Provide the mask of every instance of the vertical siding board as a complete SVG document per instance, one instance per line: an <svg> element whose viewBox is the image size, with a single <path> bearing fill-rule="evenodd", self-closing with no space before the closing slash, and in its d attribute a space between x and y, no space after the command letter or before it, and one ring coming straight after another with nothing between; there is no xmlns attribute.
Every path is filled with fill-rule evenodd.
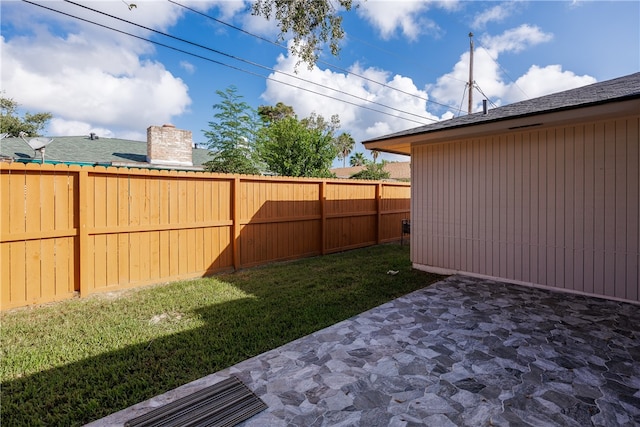
<svg viewBox="0 0 640 427"><path fill-rule="evenodd" d="M501 185L504 192L500 195L501 199L500 204L501 205L500 212L501 219L500 224L502 239L500 259L500 272L505 277L514 278L514 273L513 269L514 265L515 249L513 245L513 225L515 214L515 201L513 193L513 187L515 184L515 170L513 167L515 160L513 156L514 152L514 148L513 135L501 138L500 149L500 171Z"/></svg>
<svg viewBox="0 0 640 427"><path fill-rule="evenodd" d="M491 174L492 178L491 185L491 204L489 216L491 220L491 247L492 261L490 267L492 276L500 276L501 250L501 219L502 202L501 194L503 190L500 177L501 169L501 137L495 137L490 140L491 148L490 154L491 162Z"/></svg>
<svg viewBox="0 0 640 427"><path fill-rule="evenodd" d="M585 261L585 242L584 238L585 218L585 195L586 181L585 168L586 148L585 133L584 126L578 126L574 128L574 159L573 180L574 184L573 199L573 209L571 217L567 219L571 221L573 236L572 242L573 252L573 272L572 276L573 284L573 289L585 292L585 279L584 275Z"/></svg>
<svg viewBox="0 0 640 427"><path fill-rule="evenodd" d="M626 236L627 222L627 164L626 159L629 154L627 151L627 119L621 119L614 122L615 130L615 138L613 142L615 153L615 172L614 195L615 199L613 217L615 231L612 236L613 240L612 247L613 245L613 275L610 280L613 282L613 295L618 298L626 298L626 272L627 268L626 263L627 240Z"/></svg>
<svg viewBox="0 0 640 427"><path fill-rule="evenodd" d="M547 222L547 206L549 190L548 185L549 164L547 160L547 156L549 149L546 132L536 132L538 138L537 143L538 149L537 166L539 169L538 179L539 183L538 188L538 213L536 229L536 234L538 239L537 252L537 266L536 270L537 276L537 283L545 285L549 284L547 272L547 234L549 228Z"/></svg>
<svg viewBox="0 0 640 427"><path fill-rule="evenodd" d="M441 215L442 204L441 197L441 188L439 164L439 151L437 145L430 150L431 154L432 174L431 178L432 182L432 189L431 191L433 199L432 209L429 210L430 218L430 225L432 238L432 242L428 256L433 262L436 265L442 265L442 249L440 246L440 234L439 219Z"/></svg>
<svg viewBox="0 0 640 427"><path fill-rule="evenodd" d="M640 298L640 118L630 118L627 123L627 148L626 163L627 175L626 234L626 292L625 297L630 300L638 301Z"/></svg>
<svg viewBox="0 0 640 427"><path fill-rule="evenodd" d="M411 239L411 259L413 263L428 265L424 256L424 252L427 245L428 233L426 226L427 217L426 200L428 196L429 186L426 177L428 170L426 159L425 147L418 147L412 150L412 175L415 171L415 176L419 184L412 185L411 192L412 201L411 214L412 219L411 230L412 234ZM418 187L422 190L420 192L416 191Z"/></svg>
<svg viewBox="0 0 640 427"><path fill-rule="evenodd" d="M462 234L463 219L461 194L464 176L462 172L462 163L463 159L462 150L462 144L458 141L454 146L454 153L455 167L450 169L450 175L452 175L455 183L455 187L452 206L453 214L451 217L454 221L453 226L454 248L454 257L455 263L451 266L457 270L461 269L463 243Z"/></svg>
<svg viewBox="0 0 640 427"><path fill-rule="evenodd" d="M583 280L585 292L591 293L595 292L595 223L596 213L595 208L596 170L595 172L596 161L595 126L592 124L584 127L584 204L583 208L584 216L583 236L584 246L584 255L583 262L585 267Z"/></svg>
<svg viewBox="0 0 640 427"><path fill-rule="evenodd" d="M627 119L615 120L615 182L614 186L615 196L614 228L613 239L613 276L610 280L614 281L614 296L620 298L626 298L626 277L627 229L627 204L629 201L627 197L627 175L629 172L627 169L627 157L630 153L628 149Z"/></svg>
<svg viewBox="0 0 640 427"><path fill-rule="evenodd" d="M469 143L464 144L460 144L461 159L459 172L462 176L460 187L459 202L459 213L461 220L460 236L461 242L461 251L460 270L465 271L471 271L472 265L472 253L470 249L471 235L471 208L470 204L471 198L470 176L471 172L470 165L470 158L472 147Z"/></svg>
<svg viewBox="0 0 640 427"><path fill-rule="evenodd" d="M562 288L566 288L571 287L566 282L565 272L569 267L565 260L565 235L566 231L564 226L565 222L566 208L565 202L567 198L571 197L568 193L566 185L566 175L570 167L566 160L566 151L567 147L566 134L566 129L558 128L555 133L556 173L556 184L554 188L554 208L555 212L554 219L554 250L552 251L555 275L554 282L554 286Z"/></svg>
<svg viewBox="0 0 640 427"><path fill-rule="evenodd" d="M564 141L564 158L563 162L565 166L563 178L564 182L564 186L561 203L563 204L563 217L558 224L563 233L563 246L562 250L564 267L563 283L565 288L575 290L580 290L581 286L575 283L574 277L574 264L576 248L574 242L576 214L575 209L576 186L575 179L575 172L576 162L575 147L576 143L575 136L575 126L565 128Z"/></svg>
<svg viewBox="0 0 640 427"><path fill-rule="evenodd" d="M439 216L441 207L440 194L438 190L439 184L438 156L437 145L429 148L430 175L429 180L431 184L430 198L432 198L432 207L429 211L429 227L431 240L427 256L432 265L442 265L439 255L442 251L438 246L439 238L437 220Z"/></svg>
<svg viewBox="0 0 640 427"><path fill-rule="evenodd" d="M604 214L604 276L603 278L605 295L616 296L615 271L615 266L616 236L615 232L616 210L616 152L618 148L617 143L616 121L605 122L605 145L604 198L604 204L603 208Z"/></svg>
<svg viewBox="0 0 640 427"><path fill-rule="evenodd" d="M491 203L489 190L490 186L490 166L487 152L489 148L486 139L479 139L478 175L479 187L479 195L480 193L478 208L480 230L479 239L479 272L482 274L491 274L487 267L490 263L491 258L489 252L490 250L488 238L489 234L489 216L488 207Z"/></svg>
<svg viewBox="0 0 640 427"><path fill-rule="evenodd" d="M448 174L449 163L448 160L448 153L450 150L450 144L441 144L439 147L439 159L438 166L440 187L439 185L440 196L439 201L440 211L438 221L439 237L439 241L438 245L442 255L442 265L447 268L451 268L451 260L449 230L450 218L451 212L448 210L449 206L449 199L452 189Z"/></svg>
<svg viewBox="0 0 640 427"><path fill-rule="evenodd" d="M605 170L606 166L606 132L604 123L596 123L594 135L594 192L593 196L594 222L593 228L594 236L593 247L594 245L594 257L593 259L594 271L593 275L594 279L594 293L603 294L605 291L605 268L604 264L605 256L605 249L606 229L605 225L606 191L606 174Z"/></svg>
<svg viewBox="0 0 640 427"><path fill-rule="evenodd" d="M479 201L480 197L479 190L479 181L478 177L479 171L479 151L477 141L473 140L469 142L470 146L469 171L470 175L470 214L471 230L470 241L471 249L470 259L471 271L479 271L479 230L480 226L479 219Z"/></svg>
<svg viewBox="0 0 640 427"><path fill-rule="evenodd" d="M512 260L513 264L512 271L513 278L517 280L524 281L523 272L523 200L524 193L523 188L523 169L524 171L523 158L522 133L516 133L513 138L512 154L513 158L511 170L513 177L513 183L511 189L512 199L511 210L511 224L510 228L513 253Z"/></svg>
<svg viewBox="0 0 640 427"><path fill-rule="evenodd" d="M533 179L531 169L531 155L532 149L530 135L528 132L521 135L522 145L522 185L520 189L522 196L522 244L522 280L526 282L531 282L532 243L531 238L531 216L533 208L532 197Z"/></svg>
<svg viewBox="0 0 640 427"><path fill-rule="evenodd" d="M556 147L555 129L544 131L545 139L544 156L546 159L546 180L544 190L545 210L543 211L544 221L544 231L545 237L544 244L541 248L541 257L545 258L544 273L544 282L541 283L548 286L558 286L555 281L556 271L555 255L556 217L556 198L555 194L557 190Z"/></svg>
<svg viewBox="0 0 640 427"><path fill-rule="evenodd" d="M455 160L455 146L452 144L447 144L442 148L445 148L445 153L443 166L444 178L446 184L445 214L443 218L445 225L446 233L444 237L447 247L448 259L447 263L448 267L454 269L456 264L455 253L455 223L457 220L457 213L454 207L454 199L456 196L455 180L453 178L456 169Z"/></svg>
<svg viewBox="0 0 640 427"><path fill-rule="evenodd" d="M410 238L410 250L412 263L426 265L422 256L423 250L425 246L426 234L424 227L425 208L424 202L428 188L424 178L426 169L424 159L424 151L423 147L412 148L412 169L411 171L413 184L411 188L411 201L412 235ZM417 191L418 187L422 191Z"/></svg>

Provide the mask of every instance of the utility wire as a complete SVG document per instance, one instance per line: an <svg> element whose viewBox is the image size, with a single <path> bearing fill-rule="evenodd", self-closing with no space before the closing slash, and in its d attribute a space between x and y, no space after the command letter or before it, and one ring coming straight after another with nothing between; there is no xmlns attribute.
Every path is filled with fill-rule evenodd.
<svg viewBox="0 0 640 427"><path fill-rule="evenodd" d="M497 108L497 105L485 94L477 83L477 82L474 81L474 88L479 91L480 94L484 96L485 100L486 98L490 104L495 108Z"/></svg>
<svg viewBox="0 0 640 427"><path fill-rule="evenodd" d="M451 108L451 106L414 94L367 77L323 60L319 58L317 62L328 66L336 70L355 76L364 80L381 86L416 98L421 100L447 108ZM171 3L221 24L255 38L280 48L286 51L288 51L286 46L245 30L241 28L216 18L173 0L167 0Z"/></svg>
<svg viewBox="0 0 640 427"><path fill-rule="evenodd" d="M148 42L159 46L195 57L218 65L259 77L298 89L331 99L371 111L423 125L426 123L409 118L404 117L362 105L316 91L279 80L231 65L200 55L191 52L142 37L102 24L64 12L39 4L26 0L21 1L85 22ZM410 113L397 110L407 114L412 114Z"/></svg>
<svg viewBox="0 0 640 427"><path fill-rule="evenodd" d="M480 45L480 46L487 54L500 69L523 94L526 98L530 98L527 94L507 72L500 64L497 60L493 58L493 57L489 52L484 46Z"/></svg>
<svg viewBox="0 0 640 427"><path fill-rule="evenodd" d="M468 82L466 82L464 87L463 90L462 96L461 98L460 107L458 110L458 115L455 116L458 117L459 117L460 112L462 112L462 104L463 104L466 92L467 92Z"/></svg>
<svg viewBox="0 0 640 427"><path fill-rule="evenodd" d="M205 46L182 38L129 21L92 8L88 6L76 3L70 0L63 0L66 2L83 8L138 27L191 45L253 66L272 72L285 75L292 78L327 89L332 90L338 93L352 97L359 100L380 106L425 120L438 121L432 118L413 113L393 107L355 95L309 80L293 74L277 70L252 61Z"/></svg>

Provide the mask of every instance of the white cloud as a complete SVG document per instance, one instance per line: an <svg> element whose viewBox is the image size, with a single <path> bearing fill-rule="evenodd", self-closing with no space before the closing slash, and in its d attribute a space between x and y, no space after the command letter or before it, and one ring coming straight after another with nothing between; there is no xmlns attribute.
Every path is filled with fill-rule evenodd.
<svg viewBox="0 0 640 427"><path fill-rule="evenodd" d="M372 0L361 3L357 11L358 15L374 26L380 33L382 38L388 39L394 35L398 29L404 36L410 40L416 40L418 36L427 30L436 30L438 27L434 22L421 15L429 6L429 2L425 1L383 1Z"/></svg>
<svg viewBox="0 0 640 427"><path fill-rule="evenodd" d="M95 127L88 123L79 121L61 119L56 117L51 120L48 127L48 134L52 136L74 136L89 135L90 133L94 133L99 136L109 138L114 137L114 133L109 129L99 127ZM135 140L144 140L147 136L143 137L144 133L140 132L138 136Z"/></svg>
<svg viewBox="0 0 640 427"><path fill-rule="evenodd" d="M569 70L562 70L562 65L550 65L543 67L533 65L525 74L517 79L514 85L509 85L508 91L505 94L505 99L510 102L517 101L523 99L523 90L527 98L533 98L591 84L596 83L596 79L594 77L587 75L580 76Z"/></svg>
<svg viewBox="0 0 640 427"><path fill-rule="evenodd" d="M543 32L539 27L524 24L516 28L505 31L503 34L496 36L486 36L482 37L482 44L486 46L489 50L499 53L508 52L518 53L527 48L542 43L548 42L554 38L552 34Z"/></svg>
<svg viewBox="0 0 640 427"><path fill-rule="evenodd" d="M538 28L525 25L509 30L498 36L488 36L484 37L486 49L476 49L474 57L474 81L491 101L498 106L574 88L596 82L593 77L586 75L580 76L570 71L563 71L561 65L552 65L544 66L532 65L524 75L516 79L515 83L510 80L506 81L498 62L500 54L506 52L519 52L531 46L552 40L552 35L543 32ZM454 66L452 71L440 77L431 89L431 94L434 99L462 109L458 114L466 114L468 103L467 88L470 54L465 51ZM474 90L472 111L480 111L484 96L478 90Z"/></svg>
<svg viewBox="0 0 640 427"><path fill-rule="evenodd" d="M187 73L192 74L195 72L196 67L191 63L187 61L180 61L180 67L186 71Z"/></svg>
<svg viewBox="0 0 640 427"><path fill-rule="evenodd" d="M36 13L31 16L32 28L22 30L22 35L6 39L0 36L0 47L2 63L1 85L8 96L16 100L25 110L51 112L58 120L52 122L49 132L61 136L66 132L85 134L88 129L101 129L103 134L142 133L149 125L170 122L172 117L184 113L191 102L184 82L170 73L158 62L139 59L154 51L149 44L71 20L55 22L49 14L45 17ZM122 2L91 3L91 6L122 15L133 13L144 23L158 27L169 26L179 15L160 2L136 2L139 8L129 11ZM29 8L8 8L9 16L15 18ZM62 9L71 6L55 2L46 4ZM81 16L84 12L77 7L73 11Z"/></svg>
<svg viewBox="0 0 640 427"><path fill-rule="evenodd" d="M504 3L501 3L490 8L476 15L471 25L472 28L476 29L480 29L485 27L488 23L493 22L500 22L504 20L512 14L517 4L516 2L508 2Z"/></svg>
<svg viewBox="0 0 640 427"><path fill-rule="evenodd" d="M386 71L374 68L364 69L355 63L349 70L352 74L342 73L316 67L310 70L305 67L299 67L296 77L275 73L270 74L271 78L333 97L339 99L333 99L268 80L266 89L262 96L266 103L273 105L280 102L293 106L299 118L306 117L315 112L327 118L334 114L338 114L341 121L340 131L349 132L358 143L355 151L365 151L359 141L387 133L394 132L432 122L439 119L426 111L428 95L425 91L418 89L410 78L391 74ZM274 69L293 75L297 58L281 54ZM306 80L336 89L340 92L299 80ZM372 109L388 112L391 116L369 110ZM393 107L403 112L390 110L381 105ZM408 121L396 116L403 116L414 121ZM398 159L398 156L388 156L389 159ZM339 92L351 94L358 97L349 96ZM362 109L358 106L364 106L371 109ZM365 77L361 78L353 74Z"/></svg>

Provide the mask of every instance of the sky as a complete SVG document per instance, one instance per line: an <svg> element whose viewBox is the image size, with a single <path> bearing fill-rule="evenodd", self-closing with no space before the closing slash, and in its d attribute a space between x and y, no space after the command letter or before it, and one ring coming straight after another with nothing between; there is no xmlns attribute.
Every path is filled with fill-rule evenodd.
<svg viewBox="0 0 640 427"><path fill-rule="evenodd" d="M146 127L168 123L193 132L194 143L206 144L204 133L216 114L213 105L221 101L217 93L233 85L251 108L283 102L292 106L300 119L314 113L328 118L337 113L342 124L338 132L349 132L357 142L354 151L370 156L361 141L467 114L471 31L473 35L473 111L479 111L485 98L494 107L631 74L640 71L640 1L442 1L362 0L356 10L342 12L345 35L337 58L324 49L316 66L310 69L287 50L288 34L279 43L277 23L250 14L250 1L234 0L198 1L135 0L134 9L127 6L132 0L86 1L81 4L113 17L67 2L41 0L34 3L72 15L68 16L22 1L0 1L1 38L0 91L20 104L20 112L51 112L53 117L44 133L50 137L85 135L93 132L100 136L146 141ZM383 153L380 158L392 161L407 161L407 157Z"/></svg>

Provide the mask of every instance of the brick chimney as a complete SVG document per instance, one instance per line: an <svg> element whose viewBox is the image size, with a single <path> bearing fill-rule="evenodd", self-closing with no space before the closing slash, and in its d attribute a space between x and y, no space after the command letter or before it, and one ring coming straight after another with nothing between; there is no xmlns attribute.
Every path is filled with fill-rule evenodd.
<svg viewBox="0 0 640 427"><path fill-rule="evenodd" d="M150 126L147 130L147 162L159 165L184 166L193 166L192 157L192 131L176 129L174 125L168 124L162 126Z"/></svg>

